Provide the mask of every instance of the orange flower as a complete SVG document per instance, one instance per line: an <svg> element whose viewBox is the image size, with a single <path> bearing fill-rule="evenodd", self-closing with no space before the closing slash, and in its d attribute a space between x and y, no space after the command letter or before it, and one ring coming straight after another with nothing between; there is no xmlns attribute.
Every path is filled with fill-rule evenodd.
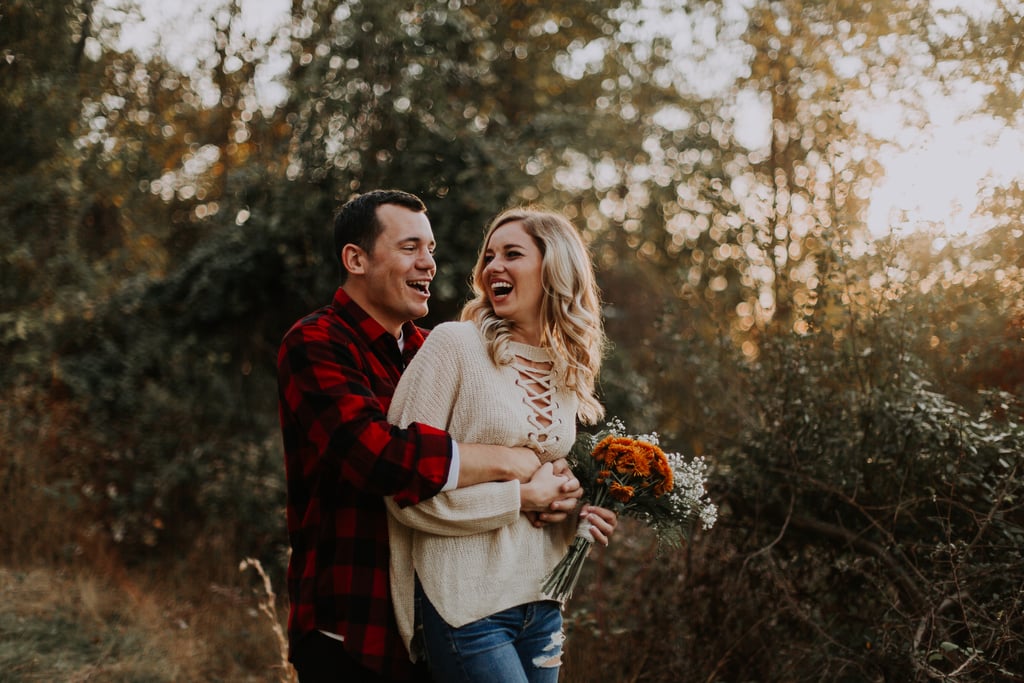
<svg viewBox="0 0 1024 683"><path fill-rule="evenodd" d="M591 454L594 459L605 466L598 474L596 483L603 484L611 479L613 472L626 476L635 486L619 484L613 496L626 503L635 495L635 487L650 488L654 496L661 496L673 488L672 471L664 452L657 446L648 442L625 437L608 436L601 440L593 449Z"/></svg>
<svg viewBox="0 0 1024 683"><path fill-rule="evenodd" d="M653 489L653 493L655 497L659 497L672 490L673 486L672 474L670 471L667 477L658 482Z"/></svg>
<svg viewBox="0 0 1024 683"><path fill-rule="evenodd" d="M631 452L620 453L619 456L615 459L614 466L617 472L621 474L631 474L635 472L636 460L635 455Z"/></svg>
<svg viewBox="0 0 1024 683"><path fill-rule="evenodd" d="M656 461L661 454L661 450L655 446L646 442L638 441L636 444L636 455L635 459L636 463L635 470L637 474L645 478L650 476L652 467L652 463Z"/></svg>
<svg viewBox="0 0 1024 683"><path fill-rule="evenodd" d="M622 503L628 503L634 493L634 487L623 485L617 482L613 482L609 488L609 494L615 499Z"/></svg>
<svg viewBox="0 0 1024 683"><path fill-rule="evenodd" d="M608 436L596 445L592 452L592 456L601 463L612 464L620 457L623 452L627 452L632 444L632 440L627 438L621 437Z"/></svg>

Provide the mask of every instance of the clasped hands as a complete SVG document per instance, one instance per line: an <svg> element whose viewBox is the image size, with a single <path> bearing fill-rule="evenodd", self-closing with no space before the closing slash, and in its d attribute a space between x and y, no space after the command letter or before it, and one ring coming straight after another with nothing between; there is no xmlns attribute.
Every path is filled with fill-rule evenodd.
<svg viewBox="0 0 1024 683"><path fill-rule="evenodd" d="M535 527L562 522L575 510L584 492L579 481L573 474L567 462L563 457L554 461L544 463L534 471L530 478L520 485L521 508ZM617 524L617 514L604 508L584 504L580 514L581 519L588 519L592 525L591 536L598 542L608 546L609 539Z"/></svg>

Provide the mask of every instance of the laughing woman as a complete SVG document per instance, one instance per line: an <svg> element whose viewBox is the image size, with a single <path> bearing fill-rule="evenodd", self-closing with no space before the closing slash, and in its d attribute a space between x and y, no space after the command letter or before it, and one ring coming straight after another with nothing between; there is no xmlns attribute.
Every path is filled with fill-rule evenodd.
<svg viewBox="0 0 1024 683"><path fill-rule="evenodd" d="M561 604L541 594L543 578L563 556L576 530L575 516L548 525L537 520L566 479L559 466L574 442L576 423L594 424L604 413L594 393L604 342L599 299L590 257L575 227L561 214L533 209L510 209L491 222L473 273L474 298L464 306L460 322L441 324L433 331L403 375L391 405L388 420L401 426L415 421L446 429L457 441L533 447L543 464L530 483L496 482L456 490L404 509L389 501L391 545L391 587L398 623L414 660L424 651L433 677L442 682L500 681L504 683L555 683L559 674L562 640ZM591 522L596 540L606 544L617 523L613 512L586 505L580 514ZM413 632L422 624L422 641Z"/></svg>

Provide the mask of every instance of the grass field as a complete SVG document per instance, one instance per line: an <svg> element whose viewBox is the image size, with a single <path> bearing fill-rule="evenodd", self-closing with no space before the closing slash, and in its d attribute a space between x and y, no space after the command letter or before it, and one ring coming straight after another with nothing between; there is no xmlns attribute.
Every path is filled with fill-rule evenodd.
<svg viewBox="0 0 1024 683"><path fill-rule="evenodd" d="M56 682L155 683L186 681L265 682L282 683L289 680L290 670L282 669L279 643L268 614L260 610L261 586L250 592L216 585L196 586L169 585L123 572L98 573L96 569L0 569L0 683Z"/></svg>

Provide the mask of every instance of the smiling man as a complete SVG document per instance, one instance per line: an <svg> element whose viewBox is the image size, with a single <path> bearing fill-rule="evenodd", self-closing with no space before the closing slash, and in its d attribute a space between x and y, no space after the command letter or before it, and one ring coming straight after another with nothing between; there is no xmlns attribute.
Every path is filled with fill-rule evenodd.
<svg viewBox="0 0 1024 683"><path fill-rule="evenodd" d="M445 490L488 481L528 481L541 464L531 449L454 443L447 433L416 422L401 430L387 423L386 416L402 370L424 341L425 332L411 322L427 314L431 282L436 270L433 235L423 202L413 195L393 189L364 194L344 204L334 220L335 248L341 267L341 284L331 304L304 317L286 333L278 355L279 404L287 482L287 522L291 552L287 578L290 607L288 627L290 656L302 683L329 681L395 681L423 679L425 672L413 670L395 622L388 586L389 548L385 496L393 496L400 505L412 505ZM558 515L570 511L579 495L578 483L550 508Z"/></svg>

